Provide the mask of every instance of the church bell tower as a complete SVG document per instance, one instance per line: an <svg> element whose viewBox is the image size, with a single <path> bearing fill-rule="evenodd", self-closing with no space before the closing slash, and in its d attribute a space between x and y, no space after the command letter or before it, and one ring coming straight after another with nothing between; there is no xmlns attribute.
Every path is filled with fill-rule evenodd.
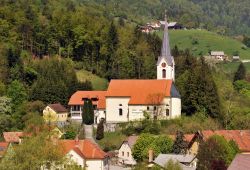
<svg viewBox="0 0 250 170"><path fill-rule="evenodd" d="M157 79L166 79L175 81L175 65L173 56L171 54L169 40L168 30L168 26L167 17L165 13L165 19L164 34L162 42L161 54L158 58L157 65Z"/></svg>

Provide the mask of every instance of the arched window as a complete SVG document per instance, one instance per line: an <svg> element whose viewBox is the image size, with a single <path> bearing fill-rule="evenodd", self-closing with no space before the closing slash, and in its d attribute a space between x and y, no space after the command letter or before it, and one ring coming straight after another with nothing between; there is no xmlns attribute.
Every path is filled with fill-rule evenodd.
<svg viewBox="0 0 250 170"><path fill-rule="evenodd" d="M123 112L122 108L119 108L119 115L122 116Z"/></svg>
<svg viewBox="0 0 250 170"><path fill-rule="evenodd" d="M166 70L164 68L162 71L162 78L166 78Z"/></svg>
<svg viewBox="0 0 250 170"><path fill-rule="evenodd" d="M169 116L169 109L166 109L166 116Z"/></svg>

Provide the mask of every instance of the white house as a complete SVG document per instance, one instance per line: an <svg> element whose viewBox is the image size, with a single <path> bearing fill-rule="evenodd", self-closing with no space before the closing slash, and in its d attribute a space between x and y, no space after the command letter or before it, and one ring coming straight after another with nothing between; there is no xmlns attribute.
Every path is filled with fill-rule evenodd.
<svg viewBox="0 0 250 170"><path fill-rule="evenodd" d="M223 51L211 51L210 53L211 59L213 59L221 61L227 60L227 56L225 55Z"/></svg>
<svg viewBox="0 0 250 170"><path fill-rule="evenodd" d="M50 121L54 122L60 127L61 127L67 124L68 116L68 111L64 106L59 103L54 103L56 104L49 104L48 107L47 105L43 111L43 116L45 120L46 121ZM49 119L54 119L52 120L47 120Z"/></svg>
<svg viewBox="0 0 250 170"><path fill-rule="evenodd" d="M81 120L82 109L83 103L83 98L93 98L93 102L95 110L95 123L98 123L101 118L105 119L107 123L115 123L132 121L136 120L140 120L144 118L144 112L149 112L152 118L163 119L172 119L181 116L181 97L177 89L174 84L175 78L175 62L170 50L168 30L168 24L166 19L165 24L163 41L160 55L157 62L157 79L148 79L144 80L132 79L128 79L122 80L112 79L109 84L107 91L79 91L73 94L69 102L71 117L70 119Z"/></svg>
<svg viewBox="0 0 250 170"><path fill-rule="evenodd" d="M68 103L68 104L70 107L70 112L71 120L75 120L80 121L82 120L82 116L83 112L82 111L84 103L84 98L87 98L92 100L92 102L94 109L94 121L95 123L99 123L100 120L106 118L106 98L105 100L106 91L76 91L71 97Z"/></svg>
<svg viewBox="0 0 250 170"><path fill-rule="evenodd" d="M87 139L83 139L85 140L60 140L59 143L62 147L65 155L68 158L77 165L83 169L86 168L86 170L108 170L109 168L108 161L108 157L107 155L98 145Z"/></svg>
<svg viewBox="0 0 250 170"><path fill-rule="evenodd" d="M132 153L132 149L138 138L138 136L130 136L126 139L128 140L123 141L123 142L118 151L118 160L120 164L133 165L137 164L136 163L135 159L133 157Z"/></svg>

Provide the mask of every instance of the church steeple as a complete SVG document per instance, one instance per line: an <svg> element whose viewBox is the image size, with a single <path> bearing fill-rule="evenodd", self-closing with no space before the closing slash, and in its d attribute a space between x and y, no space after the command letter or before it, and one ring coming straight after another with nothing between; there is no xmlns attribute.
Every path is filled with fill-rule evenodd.
<svg viewBox="0 0 250 170"><path fill-rule="evenodd" d="M175 79L175 65L173 56L171 55L171 51L169 41L168 27L167 16L165 12L165 20L164 33L162 42L161 53L159 57L158 56L157 69L157 79L170 79L174 81Z"/></svg>
<svg viewBox="0 0 250 170"><path fill-rule="evenodd" d="M166 59L167 60L167 64L170 65L174 64L172 62L172 58L171 54L169 41L168 28L167 16L165 13L165 21L164 34L163 38L161 52L161 56L159 57L162 57Z"/></svg>

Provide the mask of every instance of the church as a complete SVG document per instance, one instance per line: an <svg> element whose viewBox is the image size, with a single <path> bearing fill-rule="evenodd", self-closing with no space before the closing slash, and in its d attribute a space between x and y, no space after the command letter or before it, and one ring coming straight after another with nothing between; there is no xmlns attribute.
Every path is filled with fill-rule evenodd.
<svg viewBox="0 0 250 170"><path fill-rule="evenodd" d="M71 120L82 121L82 110L84 103L83 98L91 98L94 109L94 119L96 125L101 119L105 119L106 123L117 123L126 122L144 119L146 112L151 118L158 119L172 119L181 116L181 97L177 89L174 84L175 78L175 64L173 56L171 54L168 31L168 23L165 17L166 23L164 29L164 34L160 56L158 57L157 66L157 79L112 79L109 84L107 91L76 91L71 97L68 103L70 110Z"/></svg>

